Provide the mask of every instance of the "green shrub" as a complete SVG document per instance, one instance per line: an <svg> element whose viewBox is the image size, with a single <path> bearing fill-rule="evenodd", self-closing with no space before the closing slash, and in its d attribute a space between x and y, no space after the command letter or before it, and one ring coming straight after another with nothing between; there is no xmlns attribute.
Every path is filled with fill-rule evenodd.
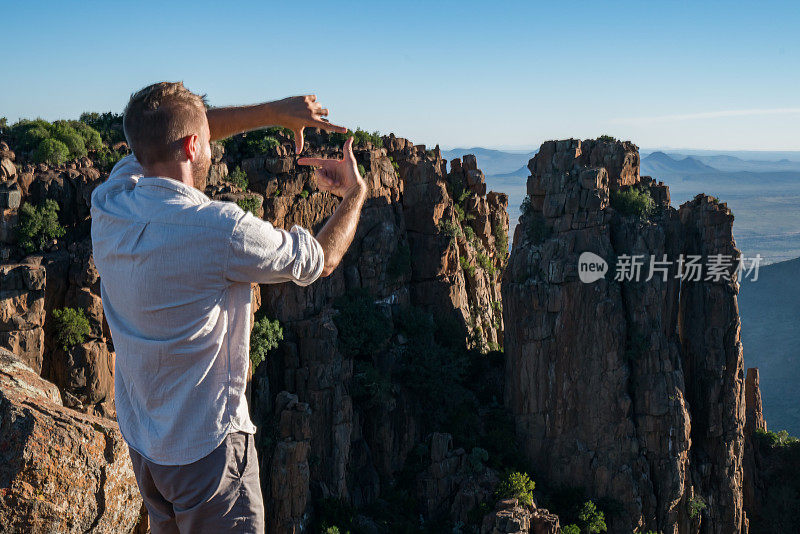
<svg viewBox="0 0 800 534"><path fill-rule="evenodd" d="M59 207L55 200L47 199L44 204L36 207L29 203L24 204L20 209L17 233L19 244L28 254L36 251L42 251L52 239L61 237L65 235L65 229L60 225L57 214Z"/></svg>
<svg viewBox="0 0 800 534"><path fill-rule="evenodd" d="M782 447L799 442L797 438L790 435L787 430L780 430L776 432L757 429L755 432L756 438L770 447Z"/></svg>
<svg viewBox="0 0 800 534"><path fill-rule="evenodd" d="M459 236L463 235L461 228L458 224L446 219L442 218L439 222L438 227L440 232L451 239L451 244L455 243L455 241Z"/></svg>
<svg viewBox="0 0 800 534"><path fill-rule="evenodd" d="M447 179L447 183L450 188L454 204L463 207L467 199L471 193L467 187L462 176L455 174L450 174Z"/></svg>
<svg viewBox="0 0 800 534"><path fill-rule="evenodd" d="M309 191L305 189L303 189L299 194L301 198L305 199L308 198L309 194Z"/></svg>
<svg viewBox="0 0 800 534"><path fill-rule="evenodd" d="M359 126L353 133L354 141L354 145L359 146L369 143L378 148L383 147L383 141L379 131L374 131L371 133L361 129Z"/></svg>
<svg viewBox="0 0 800 534"><path fill-rule="evenodd" d="M261 129L249 132L243 135L243 142L241 146L244 158L272 152L281 144L268 130Z"/></svg>
<svg viewBox="0 0 800 534"><path fill-rule="evenodd" d="M475 266L470 263L466 256L459 256L459 262L461 267L463 271L469 275L469 277L474 278L475 276Z"/></svg>
<svg viewBox="0 0 800 534"><path fill-rule="evenodd" d="M604 513L597 509L596 505L590 500L583 504L583 506L579 512L578 517L583 532L593 534L607 531Z"/></svg>
<svg viewBox="0 0 800 534"><path fill-rule="evenodd" d="M612 136L608 135L602 135L597 138L598 141L611 142L615 142L616 138Z"/></svg>
<svg viewBox="0 0 800 534"><path fill-rule="evenodd" d="M464 221L465 217L465 213L463 208L458 204L454 204L453 209L457 219L460 222Z"/></svg>
<svg viewBox="0 0 800 534"><path fill-rule="evenodd" d="M32 155L33 160L38 163L46 163L52 165L59 165L65 162L69 156L69 148L62 141L55 139L49 138L43 140L34 151Z"/></svg>
<svg viewBox="0 0 800 534"><path fill-rule="evenodd" d="M17 144L21 150L26 151L36 150L44 140L50 139L50 134L49 129L40 125L39 125L28 128L25 128L19 135ZM65 159L68 154L68 148L64 157Z"/></svg>
<svg viewBox="0 0 800 534"><path fill-rule="evenodd" d="M83 137L66 121L60 120L54 122L51 127L51 132L52 138L56 139L64 143L67 147L69 151L69 158L74 159L86 156L88 154Z"/></svg>
<svg viewBox="0 0 800 534"><path fill-rule="evenodd" d="M503 225L501 224L494 224L492 227L495 238L495 246L496 250L504 254L508 253L508 234Z"/></svg>
<svg viewBox="0 0 800 534"><path fill-rule="evenodd" d="M390 259L387 268L387 275L393 280L397 280L405 274L409 272L411 268L411 255L409 245L405 242L401 242Z"/></svg>
<svg viewBox="0 0 800 534"><path fill-rule="evenodd" d="M474 230L471 226L467 225L463 227L463 233L468 242L473 243L476 237L476 235Z"/></svg>
<svg viewBox="0 0 800 534"><path fill-rule="evenodd" d="M309 532L319 532L325 534L349 534L354 524L356 513L355 509L346 502L335 498L330 497L319 500L316 504L317 513L314 522L313 528Z"/></svg>
<svg viewBox="0 0 800 534"><path fill-rule="evenodd" d="M249 196L237 200L236 203L240 208L246 212L250 212L254 215L258 216L258 211L260 204L258 197L253 196Z"/></svg>
<svg viewBox="0 0 800 534"><path fill-rule="evenodd" d="M521 205L521 213L527 222L526 227L526 235L533 243L537 245L542 243L552 235L552 228L546 222L542 214L537 212L533 208L530 196L526 196Z"/></svg>
<svg viewBox="0 0 800 534"><path fill-rule="evenodd" d="M110 172L116 163L126 155L126 153L109 148L104 146L94 154L94 165L103 172Z"/></svg>
<svg viewBox="0 0 800 534"><path fill-rule="evenodd" d="M278 320L271 320L266 317L262 317L254 323L250 338L250 358L254 369L265 360L269 351L277 347L280 341L283 340L283 330Z"/></svg>
<svg viewBox="0 0 800 534"><path fill-rule="evenodd" d="M357 166L359 174L362 178L365 177L367 172L365 168L362 164L359 163Z"/></svg>
<svg viewBox="0 0 800 534"><path fill-rule="evenodd" d="M238 166L228 175L227 180L228 181L240 188L246 190L249 184L247 174Z"/></svg>
<svg viewBox="0 0 800 534"><path fill-rule="evenodd" d="M577 524L570 524L563 527L562 526L561 533L564 534L581 534L581 531Z"/></svg>
<svg viewBox="0 0 800 534"><path fill-rule="evenodd" d="M491 275L495 274L495 268L493 264L491 259L486 253L481 250L479 250L476 255L477 262L480 266L487 274Z"/></svg>
<svg viewBox="0 0 800 534"><path fill-rule="evenodd" d="M688 501L688 509L689 517L693 519L697 518L707 507L707 505L703 499L699 496L695 496Z"/></svg>
<svg viewBox="0 0 800 534"><path fill-rule="evenodd" d="M354 383L353 399L362 406L366 408L371 408L386 405L392 398L392 386L390 377L375 368L371 362L356 360L354 363L354 371L353 375Z"/></svg>
<svg viewBox="0 0 800 534"><path fill-rule="evenodd" d="M107 112L103 113L91 112L83 112L79 118L79 122L88 125L100 135L102 142L108 145L113 145L119 142L126 141L123 129L123 118L122 114ZM87 148L92 149L88 143Z"/></svg>
<svg viewBox="0 0 800 534"><path fill-rule="evenodd" d="M82 138L86 149L94 151L99 150L104 147L103 141L99 132L85 123L78 121L70 121L69 124Z"/></svg>
<svg viewBox="0 0 800 534"><path fill-rule="evenodd" d="M645 217L652 213L654 206L654 202L648 191L635 188L626 188L628 189L614 191L611 195L611 205L615 210L624 215L634 215L640 217Z"/></svg>
<svg viewBox="0 0 800 534"><path fill-rule="evenodd" d="M533 491L535 487L535 483L530 478L528 474L514 471L509 471L501 481L496 490L496 495L498 499L516 498L520 502L529 505L533 505Z"/></svg>
<svg viewBox="0 0 800 534"><path fill-rule="evenodd" d="M392 332L392 324L390 319L383 314L368 291L362 288L357 288L336 299L333 306L340 312L333 317L339 333L339 347L346 356L369 356L382 349Z"/></svg>
<svg viewBox="0 0 800 534"><path fill-rule="evenodd" d="M71 347L83 343L86 337L90 335L91 331L90 323L84 314L83 310L79 309L66 307L62 309L57 309L53 311L53 315L57 340L62 346L65 351Z"/></svg>
<svg viewBox="0 0 800 534"><path fill-rule="evenodd" d="M470 471L476 473L482 473L485 469L484 463L488 461L489 455L487 450L479 447L474 447L467 458L467 466Z"/></svg>

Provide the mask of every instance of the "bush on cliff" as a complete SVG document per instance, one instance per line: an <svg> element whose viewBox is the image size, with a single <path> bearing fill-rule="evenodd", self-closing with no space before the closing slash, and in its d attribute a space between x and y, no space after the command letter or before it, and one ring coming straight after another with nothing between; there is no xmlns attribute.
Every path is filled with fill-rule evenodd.
<svg viewBox="0 0 800 534"><path fill-rule="evenodd" d="M245 172L238 166L227 176L227 181L228 181L240 188L246 190L249 184L247 176Z"/></svg>
<svg viewBox="0 0 800 534"><path fill-rule="evenodd" d="M648 191L635 188L628 188L612 192L610 200L612 209L613 208L622 215L632 215L640 217L646 217L654 210L654 202Z"/></svg>
<svg viewBox="0 0 800 534"><path fill-rule="evenodd" d="M392 256L387 266L387 274L391 280L396 280L400 278L411 270L411 255L409 245L405 242L401 242Z"/></svg>
<svg viewBox="0 0 800 534"><path fill-rule="evenodd" d="M504 499L515 498L521 503L528 505L533 505L533 492L535 484L526 473L508 471L498 485L495 494L498 499Z"/></svg>
<svg viewBox="0 0 800 534"><path fill-rule="evenodd" d="M530 196L526 196L521 205L521 212L527 222L525 228L527 237L536 245L540 244L552 235L552 228L546 222L542 214L533 209L532 201Z"/></svg>
<svg viewBox="0 0 800 534"><path fill-rule="evenodd" d="M59 140L50 138L42 140L32 154L32 159L38 163L44 163L55 166L63 164L69 158L69 147Z"/></svg>
<svg viewBox="0 0 800 534"><path fill-rule="evenodd" d="M87 124L77 121L71 121L59 120L52 123L39 119L32 121L23 119L17 122L11 129L11 135L16 142L16 146L23 151L30 152L34 162L58 165L69 159L76 159L87 155L89 150L99 150L104 147L100 134Z"/></svg>
<svg viewBox="0 0 800 534"><path fill-rule="evenodd" d="M361 407L370 408L386 405L392 398L392 386L390 377L376 368L371 362L360 360L354 361L354 373L353 371L354 385L353 398Z"/></svg>
<svg viewBox="0 0 800 534"><path fill-rule="evenodd" d="M277 347L279 342L283 340L283 331L278 320L271 320L266 317L262 317L254 323L250 338L250 358L254 369L265 360L269 351Z"/></svg>
<svg viewBox="0 0 800 534"><path fill-rule="evenodd" d="M122 114L107 112L103 113L91 112L84 112L79 116L79 121L97 131L101 138L102 142L110 146L120 142L126 141L123 129L123 118ZM87 148L92 149L88 144Z"/></svg>
<svg viewBox="0 0 800 534"><path fill-rule="evenodd" d="M492 227L495 238L495 246L496 250L500 253L502 257L509 252L508 247L508 234L503 225L501 224L493 224Z"/></svg>
<svg viewBox="0 0 800 534"><path fill-rule="evenodd" d="M17 231L19 246L23 248L26 253L30 253L43 250L52 239L62 237L65 233L65 229L60 225L57 214L59 207L55 200L47 199L44 204L37 207L29 203L24 204L20 209Z"/></svg>
<svg viewBox="0 0 800 534"><path fill-rule="evenodd" d="M594 534L607 531L604 512L598 510L593 501L590 500L585 502L578 515L582 532L590 534Z"/></svg>
<svg viewBox="0 0 800 534"><path fill-rule="evenodd" d="M373 298L366 289L359 288L348 292L335 300L334 307L340 312L333 318L339 332L339 348L346 356L367 358L384 347L392 332L392 322L375 303Z"/></svg>
<svg viewBox="0 0 800 534"><path fill-rule="evenodd" d="M248 196L237 200L236 203L243 211L252 213L253 215L258 216L258 210L260 203L258 198L254 196Z"/></svg>
<svg viewBox="0 0 800 534"><path fill-rule="evenodd" d="M91 332L91 328L89 322L82 309L66 307L62 309L57 309L53 311L53 315L57 340L66 352L70 347L81 344Z"/></svg>

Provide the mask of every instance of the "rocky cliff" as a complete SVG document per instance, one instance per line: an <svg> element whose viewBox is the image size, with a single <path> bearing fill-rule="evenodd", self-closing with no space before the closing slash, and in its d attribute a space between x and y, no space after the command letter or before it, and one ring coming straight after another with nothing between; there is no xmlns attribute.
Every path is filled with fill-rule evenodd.
<svg viewBox="0 0 800 534"><path fill-rule="evenodd" d="M739 255L732 236L733 215L726 206L703 194L676 210L669 205L668 187L640 175L638 149L630 143L603 140L546 142L529 164L528 197L514 237L513 251L503 284L506 350L506 403L514 415L521 443L536 472L553 485L584 486L592 497L616 500L618 512L609 516L610 531L706 532L725 533L745 531L747 523L742 509L744 388L735 267ZM679 279L677 259L696 254L706 260L718 253L733 258L718 280ZM609 273L595 282L583 283L578 275L579 255L591 252L609 262ZM641 278L616 276L622 264L636 256L671 261L648 281L648 262L641 269ZM643 198L642 210L633 214L623 200Z"/></svg>
<svg viewBox="0 0 800 534"><path fill-rule="evenodd" d="M255 369L250 391L253 416L259 428L258 442L271 532L312 531L331 519L330 508L360 510L403 501L414 504L394 518L375 513L358 515L364 529L404 521L417 524L421 513L427 520L467 522L469 513L481 520L480 506L493 496L498 473L469 456L478 436L491 431L480 417L498 412L502 390L497 357L493 361L494 380L469 389L465 379L503 345L500 276L507 259L507 196L488 192L474 156L452 161L449 172L439 152L394 136L365 135L358 139L355 153L370 190L353 245L336 273L305 289L291 284L253 287L254 310L281 325L284 341ZM87 156L61 164L31 163L31 152L16 154L3 142L1 192L3 215L0 275L0 343L36 373L58 386L64 406L113 420L114 347L104 320L97 273L91 257L89 202L92 189L106 178L110 166ZM213 162L206 193L215 199L233 201L285 229L296 223L316 231L337 206L338 199L316 190L312 168L296 166L289 136L277 129L256 151L250 145L258 133L234 138L213 147ZM307 154L333 157L344 139L309 131ZM451 435L434 433L458 427L457 418L469 418L454 450ZM68 308L82 316L66 322L58 314ZM55 211L47 215L47 200L55 201ZM93 498L103 504L104 492L97 490ZM451 443L442 449L437 440Z"/></svg>
<svg viewBox="0 0 800 534"><path fill-rule="evenodd" d="M547 141L529 164L528 194L509 258L507 196L486 191L485 178L471 155L445 163L440 152L398 137L356 132L355 154L370 191L353 245L334 274L305 288L290 284L253 286L253 321L276 320L281 332L264 362L255 361L249 390L270 532L323 532L334 526L357 533L406 532L552 533L577 529L618 532L713 533L791 531L796 449L789 437L765 431L756 369L744 379L737 304L736 250L730 209L704 194L674 210L666 186L640 174L637 146L607 139ZM116 117L102 147L61 164L34 163L22 136L7 135L0 147L0 347L10 350L0 360L0 442L5 460L0 475L0 523L5 531L110 531L144 531L138 496L113 418L114 343L105 324L89 236L89 196L124 151ZM236 203L284 229L296 224L318 231L339 200L317 190L311 168L297 166L286 131L273 129L240 135L214 145L207 195ZM679 277L677 258L731 258L710 278ZM329 157L339 155L344 137L308 131L305 154ZM587 251L606 263L607 272L591 282L582 282L578 258ZM638 281L632 257L653 258L662 263L642 263ZM65 494L75 506L65 515Z"/></svg>

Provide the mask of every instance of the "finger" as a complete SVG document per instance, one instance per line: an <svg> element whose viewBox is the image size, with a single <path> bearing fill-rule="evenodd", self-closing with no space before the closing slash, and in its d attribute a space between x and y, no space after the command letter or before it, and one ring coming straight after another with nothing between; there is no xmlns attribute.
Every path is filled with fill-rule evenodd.
<svg viewBox="0 0 800 534"><path fill-rule="evenodd" d="M355 160L352 148L354 137L349 137L345 142L343 146L343 151L344 159L350 159Z"/></svg>
<svg viewBox="0 0 800 534"><path fill-rule="evenodd" d="M315 127L323 129L327 131L335 132L340 133L345 133L348 131L346 127L335 125L329 122L325 119L320 118L320 119L314 121L312 125Z"/></svg>
<svg viewBox="0 0 800 534"><path fill-rule="evenodd" d="M322 109L318 109L315 113L317 115L325 116L329 115L329 110L326 108L320 108Z"/></svg>
<svg viewBox="0 0 800 534"><path fill-rule="evenodd" d="M296 154L301 154L304 144L304 140L303 129L302 127L294 132L295 136Z"/></svg>
<svg viewBox="0 0 800 534"><path fill-rule="evenodd" d="M320 166L324 167L332 163L336 163L336 160L322 158L304 157L297 160L297 164L300 165Z"/></svg>

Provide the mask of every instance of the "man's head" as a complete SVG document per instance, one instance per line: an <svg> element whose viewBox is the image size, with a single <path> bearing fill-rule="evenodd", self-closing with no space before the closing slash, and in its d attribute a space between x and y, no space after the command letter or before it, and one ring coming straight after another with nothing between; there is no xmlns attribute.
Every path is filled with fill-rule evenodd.
<svg viewBox="0 0 800 534"><path fill-rule="evenodd" d="M146 87L132 95L124 112L123 125L125 135L134 154L145 169L149 170L155 168L163 169L176 168L185 165L190 165L195 187L204 190L209 169L211 164L210 143L210 135L203 96L196 95L185 88L182 82L161 82Z"/></svg>

